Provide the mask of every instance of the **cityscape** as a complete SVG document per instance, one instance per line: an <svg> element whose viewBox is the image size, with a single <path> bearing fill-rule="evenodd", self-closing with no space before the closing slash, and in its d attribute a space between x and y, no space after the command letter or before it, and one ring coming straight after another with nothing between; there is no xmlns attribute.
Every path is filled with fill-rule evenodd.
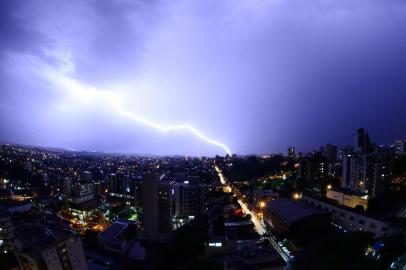
<svg viewBox="0 0 406 270"><path fill-rule="evenodd" d="M0 5L0 270L201 270L212 269L241 270L406 270L406 2L402 0L192 0L70 0L1 0Z"/></svg>
<svg viewBox="0 0 406 270"><path fill-rule="evenodd" d="M288 269L403 269L405 260L406 176L406 140L398 140L389 145L375 145L364 128L355 131L353 145L337 146L328 144L310 153L297 152L291 145L285 153L260 156L241 156L233 155L206 157L153 156L149 157L73 151L6 144L0 146L1 254L2 267L6 269Z"/></svg>

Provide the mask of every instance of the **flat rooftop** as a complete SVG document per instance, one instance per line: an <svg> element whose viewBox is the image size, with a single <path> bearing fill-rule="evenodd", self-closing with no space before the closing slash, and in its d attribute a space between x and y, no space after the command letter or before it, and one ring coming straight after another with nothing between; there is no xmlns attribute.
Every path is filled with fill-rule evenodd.
<svg viewBox="0 0 406 270"><path fill-rule="evenodd" d="M30 250L39 252L46 249L56 243L64 239L70 238L75 234L59 226L45 226L41 224L24 224L17 227L14 231L14 233L20 242L23 243L24 247L30 249Z"/></svg>
<svg viewBox="0 0 406 270"><path fill-rule="evenodd" d="M326 213L315 207L305 203L286 198L281 198L272 201L268 204L268 208L274 213L289 223L293 223L300 220L313 215L324 214Z"/></svg>

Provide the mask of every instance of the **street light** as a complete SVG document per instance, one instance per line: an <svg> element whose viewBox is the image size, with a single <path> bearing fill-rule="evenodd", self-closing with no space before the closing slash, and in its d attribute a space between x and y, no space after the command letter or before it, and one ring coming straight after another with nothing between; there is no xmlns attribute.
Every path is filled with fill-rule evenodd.
<svg viewBox="0 0 406 270"><path fill-rule="evenodd" d="M260 208L264 208L266 205L267 204L263 201L261 201L260 204Z"/></svg>
<svg viewBox="0 0 406 270"><path fill-rule="evenodd" d="M330 184L328 184L327 187L328 190L332 189L332 185Z"/></svg>

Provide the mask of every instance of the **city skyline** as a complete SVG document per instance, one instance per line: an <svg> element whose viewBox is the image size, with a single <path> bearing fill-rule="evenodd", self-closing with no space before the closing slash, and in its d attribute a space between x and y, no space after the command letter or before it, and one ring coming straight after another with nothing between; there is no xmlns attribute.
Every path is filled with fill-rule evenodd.
<svg viewBox="0 0 406 270"><path fill-rule="evenodd" d="M403 104L406 99L406 41L399 30L406 27L406 5L400 1L364 1L356 2L311 1L304 3L269 1L208 1L140 2L118 1L107 3L82 1L62 2L2 1L0 31L3 41L0 46L0 126L0 141L28 145L103 152L169 155L204 155L285 153L288 146L293 145L299 151L308 152L328 142L337 145L352 144L352 135L357 128L364 127L369 131L372 140L379 144L387 144L406 137L406 128L401 121L406 115Z"/></svg>

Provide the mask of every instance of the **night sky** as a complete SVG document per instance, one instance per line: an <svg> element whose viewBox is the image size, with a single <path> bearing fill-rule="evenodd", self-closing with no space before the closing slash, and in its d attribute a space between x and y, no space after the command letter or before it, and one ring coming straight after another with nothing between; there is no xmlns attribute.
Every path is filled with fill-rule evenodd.
<svg viewBox="0 0 406 270"><path fill-rule="evenodd" d="M0 5L0 141L45 146L112 152L209 155L226 153L225 147L238 154L285 152L288 145L294 145L298 150L308 151L326 143L351 144L353 134L358 127L365 127L375 143L388 143L406 136L406 0L212 0L202 1L180 0L154 1L35 1L1 0ZM188 124L187 128L164 131L165 127ZM216 144L210 143L198 137L191 127Z"/></svg>

